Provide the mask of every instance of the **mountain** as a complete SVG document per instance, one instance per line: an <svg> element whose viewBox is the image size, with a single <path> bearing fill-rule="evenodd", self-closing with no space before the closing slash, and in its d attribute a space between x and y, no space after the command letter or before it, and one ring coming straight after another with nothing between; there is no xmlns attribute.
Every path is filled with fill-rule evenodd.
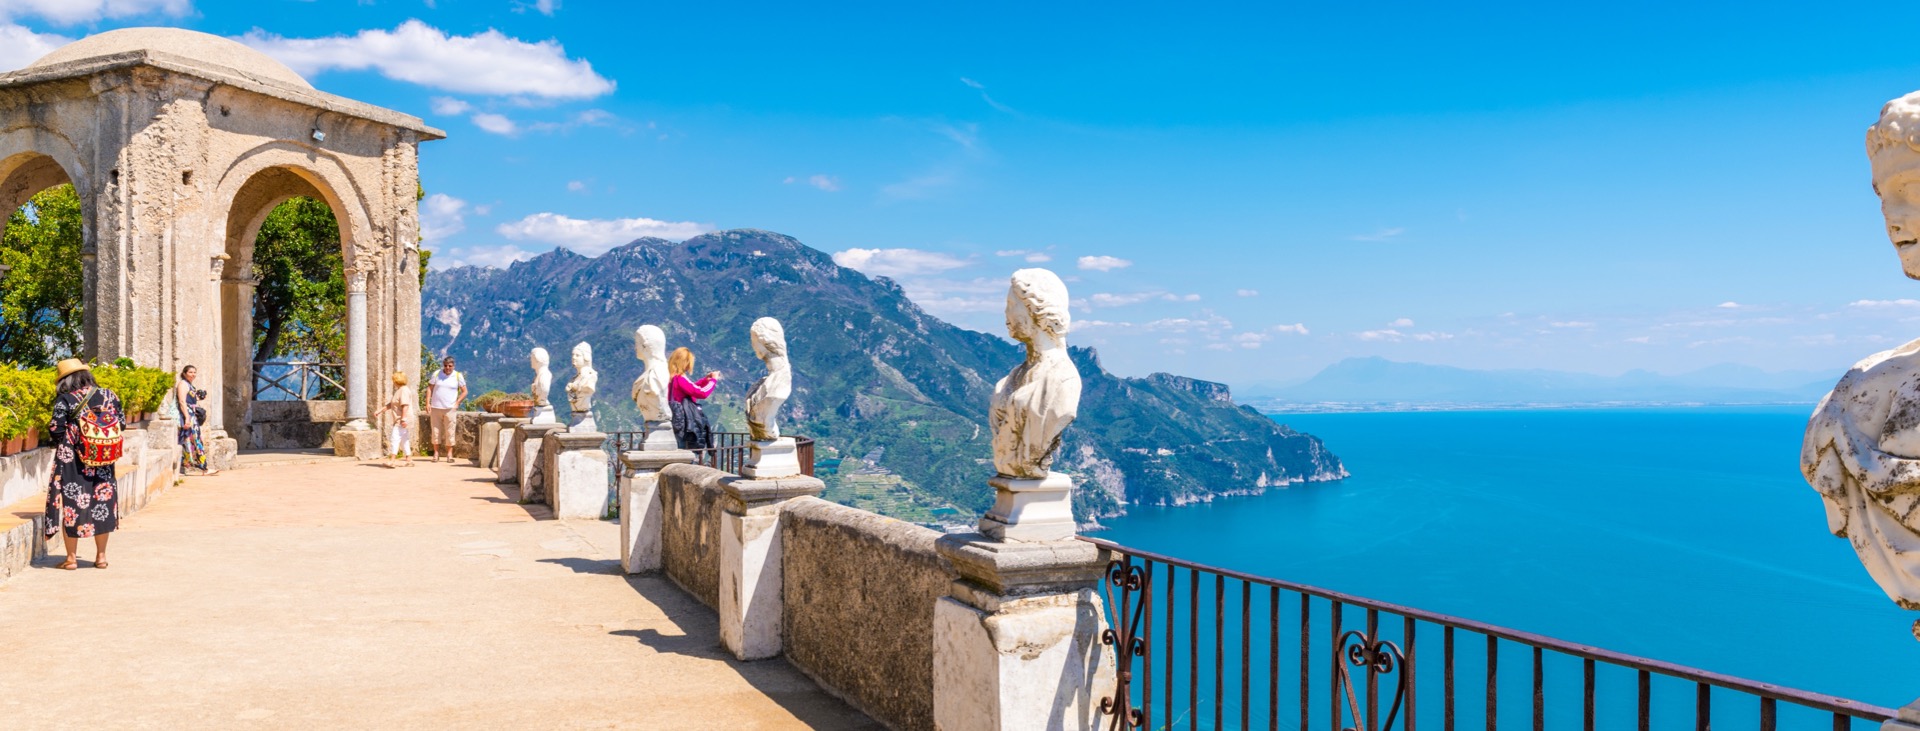
<svg viewBox="0 0 1920 731"><path fill-rule="evenodd" d="M1813 403L1831 387L1840 375L1814 372L1768 372L1752 367L1727 364L1678 375L1663 375L1642 370L1611 376L1543 370L1472 370L1454 367L1392 361L1376 357L1346 359L1328 367L1303 383L1269 390L1268 395L1255 401L1264 408L1282 409L1301 404L1329 403L1352 404L1485 404L1709 403Z"/></svg>
<svg viewBox="0 0 1920 731"><path fill-rule="evenodd" d="M815 437L825 452L859 464L858 477L836 476L859 495L900 490L916 501L976 513L991 504L991 449L986 417L992 385L1023 358L1023 348L1000 337L957 327L924 313L894 282L837 266L828 255L781 234L733 229L678 242L642 238L593 259L562 249L499 269L464 267L433 273L423 293L425 347L457 358L478 393L487 389L524 390L531 377L527 353L537 345L552 353L556 395L572 374L567 355L575 342L591 343L600 377L595 411L604 430L631 429L637 418L627 393L642 367L632 354L632 331L640 324L653 323L666 330L669 347L687 346L697 355L696 373L717 368L724 378L709 414L728 430L744 430L739 410L748 386L765 371L747 342L749 324L762 315L781 319L790 345L795 391L784 407L784 431ZM1225 385L1164 374L1124 379L1103 371L1092 349L1072 349L1084 382L1079 418L1066 434L1055 469L1076 475L1075 511L1084 521L1123 513L1127 504L1181 504L1306 480L1338 479L1346 470L1318 439L1289 429L1234 401Z"/></svg>

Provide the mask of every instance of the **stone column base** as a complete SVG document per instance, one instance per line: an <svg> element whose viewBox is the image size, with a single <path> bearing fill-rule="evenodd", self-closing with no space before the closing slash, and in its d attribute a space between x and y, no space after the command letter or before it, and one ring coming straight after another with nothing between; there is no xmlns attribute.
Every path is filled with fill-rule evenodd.
<svg viewBox="0 0 1920 731"><path fill-rule="evenodd" d="M979 531L991 539L1003 541L1055 541L1073 538L1077 531L1071 508L1072 479L1064 474L1051 471L1045 478L1029 479L995 476L988 481L996 492L995 504L979 521Z"/></svg>
<svg viewBox="0 0 1920 731"><path fill-rule="evenodd" d="M1114 691L1117 676L1112 651L1099 642L1107 623L1096 586L1108 559L1096 546L1080 541L1007 543L972 534L942 536L935 546L963 578L954 581L950 595L936 602L934 622L934 726L945 731L1004 731L1010 729L1098 729L1112 721L1099 710L1099 698Z"/></svg>
<svg viewBox="0 0 1920 731"><path fill-rule="evenodd" d="M789 437L783 437L773 440L752 442L748 459L741 471L742 476L752 479L774 479L802 475L797 455L796 439Z"/></svg>
<svg viewBox="0 0 1920 731"><path fill-rule="evenodd" d="M237 440L229 436L222 434L207 439L206 445L208 465L210 469L221 470L231 469L237 462L239 444Z"/></svg>
<svg viewBox="0 0 1920 731"><path fill-rule="evenodd" d="M778 519L782 505L793 498L819 495L825 484L816 478L796 476L777 480L729 479L720 483L728 498L721 525L718 607L722 644L739 660L754 660L776 656L783 650L783 580Z"/></svg>
<svg viewBox="0 0 1920 731"><path fill-rule="evenodd" d="M1895 717L1882 725L1882 731L1920 731L1920 700L1916 700L1898 710ZM1916 634L1920 634L1920 624L1916 624Z"/></svg>
<svg viewBox="0 0 1920 731"><path fill-rule="evenodd" d="M608 511L609 459L603 447L608 435L598 432L578 432L570 430L550 432L543 439L543 468L547 501L557 519L584 519L597 520L605 517Z"/></svg>
<svg viewBox="0 0 1920 731"><path fill-rule="evenodd" d="M527 418L503 418L498 423L500 428L497 447L491 466L496 470L496 484L517 484L519 478L518 459L521 437L518 427L528 422Z"/></svg>
<svg viewBox="0 0 1920 731"><path fill-rule="evenodd" d="M619 516L621 531L621 563L627 574L657 573L663 568L661 551L664 514L658 484L660 470L671 464L692 464L696 459L695 453L685 450L645 450L624 452L620 457L625 469L620 479Z"/></svg>
<svg viewBox="0 0 1920 731"><path fill-rule="evenodd" d="M515 458L517 473L515 484L520 485L520 502L524 504L541 501L546 498L544 461L545 437L550 432L565 432L566 426L556 423L528 423L518 427L515 442L518 446Z"/></svg>
<svg viewBox="0 0 1920 731"><path fill-rule="evenodd" d="M364 430L353 430L341 429L335 431L333 437L334 452L336 456L366 460L377 459L382 456L382 439L378 432L370 429Z"/></svg>
<svg viewBox="0 0 1920 731"><path fill-rule="evenodd" d="M646 422L644 426L645 436L641 449L645 451L677 451L679 447L671 428L670 422L660 421L656 422Z"/></svg>
<svg viewBox="0 0 1920 731"><path fill-rule="evenodd" d="M472 460L472 466L486 468L492 466L492 461L498 449L500 429L500 421L504 416L496 413L481 413L478 418L479 422L476 428Z"/></svg>

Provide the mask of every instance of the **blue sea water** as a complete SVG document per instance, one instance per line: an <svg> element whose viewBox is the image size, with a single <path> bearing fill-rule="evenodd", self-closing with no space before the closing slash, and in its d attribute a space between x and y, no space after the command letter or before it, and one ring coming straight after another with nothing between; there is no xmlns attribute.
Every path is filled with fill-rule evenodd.
<svg viewBox="0 0 1920 731"><path fill-rule="evenodd" d="M1798 449L1810 406L1283 415L1274 418L1318 437L1345 462L1353 477L1179 508L1136 507L1097 537L1211 565L1289 580L1736 676L1898 708L1920 695L1920 647L1909 627L1920 614L1897 609L1866 575L1846 542L1827 533L1821 500L1797 473ZM1530 719L1530 658L1523 647L1507 646L1500 655L1501 724L1524 728ZM1579 726L1579 664L1548 661L1549 727ZM1461 722L1479 715L1484 692L1484 643L1459 648ZM1230 587L1224 714L1237 727L1239 589ZM1603 674L1599 683L1605 728L1624 723L1633 703L1632 674ZM1692 686L1656 688L1655 729L1692 725ZM1432 671L1437 630L1420 629L1419 718L1425 726L1441 695ZM1745 697L1714 692L1716 726L1749 727L1756 711ZM1195 713L1211 725L1211 641L1202 641L1203 688ZM1282 699L1297 695L1297 644L1283 650ZM1269 616L1256 609L1250 641L1256 666L1263 665ZM1255 668L1253 716L1265 716L1266 670ZM1331 688L1319 677L1310 694L1320 714L1330 714ZM1314 671L1321 671L1332 639L1314 629ZM1204 584L1202 638L1211 637L1211 585ZM1282 627L1297 628L1296 599L1282 604ZM1809 717L1782 715L1782 729L1816 722ZM1297 726L1297 710L1286 710L1287 729ZM1173 716L1185 713L1184 685ZM1184 655L1175 681L1186 681Z"/></svg>

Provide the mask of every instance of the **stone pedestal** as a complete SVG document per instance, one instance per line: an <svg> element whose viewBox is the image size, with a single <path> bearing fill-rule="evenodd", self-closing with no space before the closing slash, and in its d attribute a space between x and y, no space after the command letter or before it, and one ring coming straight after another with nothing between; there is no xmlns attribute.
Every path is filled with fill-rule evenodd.
<svg viewBox="0 0 1920 731"><path fill-rule="evenodd" d="M533 408L529 418L529 423L534 424L549 424L558 423L554 407L550 404L538 405Z"/></svg>
<svg viewBox="0 0 1920 731"><path fill-rule="evenodd" d="M678 443L674 435L669 421L649 421L644 424L645 437L641 449L645 451L655 451L678 450Z"/></svg>
<svg viewBox="0 0 1920 731"><path fill-rule="evenodd" d="M473 467L491 467L493 458L498 450L500 427L499 423L505 416L499 413L483 412L478 415L473 451L471 455Z"/></svg>
<svg viewBox="0 0 1920 731"><path fill-rule="evenodd" d="M208 465L211 469L220 470L232 469L237 462L239 445L237 440L223 432L207 437L205 444Z"/></svg>
<svg viewBox="0 0 1920 731"><path fill-rule="evenodd" d="M542 454L545 491L549 505L558 519L585 519L596 520L606 517L609 507L609 456L604 448L607 435L599 432L552 431L545 434Z"/></svg>
<svg viewBox="0 0 1920 731"><path fill-rule="evenodd" d="M377 431L370 429L352 429L342 428L335 431L332 437L335 455L363 460L379 459L382 455L382 439Z"/></svg>
<svg viewBox="0 0 1920 731"><path fill-rule="evenodd" d="M569 431L582 432L593 432L597 431L597 426L593 414L590 410L588 411L578 411L572 412L572 420L569 427Z"/></svg>
<svg viewBox="0 0 1920 731"><path fill-rule="evenodd" d="M671 464L692 464L697 456L689 450L655 450L629 451L620 454L624 469L619 481L619 516L621 540L621 564L628 575L661 571L662 522L664 518L658 483L660 470Z"/></svg>
<svg viewBox="0 0 1920 731"><path fill-rule="evenodd" d="M1004 543L976 533L939 538L936 547L960 575L948 596L937 600L934 618L934 726L945 731L1002 731L1012 729L1103 729L1111 720L1099 710L1099 698L1115 691L1116 671L1111 649L1100 644L1100 636L1107 627L1097 585L1110 559L1094 545L1077 540Z"/></svg>
<svg viewBox="0 0 1920 731"><path fill-rule="evenodd" d="M518 427L516 463L518 472L515 484L520 487L520 503L543 502L546 494L544 488L545 466L542 454L545 448L545 435L554 432L565 432L566 426L558 423L530 423Z"/></svg>
<svg viewBox="0 0 1920 731"><path fill-rule="evenodd" d="M1881 728L1882 731L1920 731L1920 700L1916 700L1897 711L1895 718L1885 722ZM1915 631L1920 634L1920 628Z"/></svg>
<svg viewBox="0 0 1920 731"><path fill-rule="evenodd" d="M490 465L496 472L496 484L517 484L518 479L519 427L529 422L527 418L503 418L497 422L499 426L496 450Z"/></svg>
<svg viewBox="0 0 1920 731"><path fill-rule="evenodd" d="M722 643L739 660L753 660L777 656L782 650L783 583L778 520L782 504L791 499L821 494L825 486L819 479L798 476L775 480L728 479L720 483L727 497L721 523L719 595L718 610Z"/></svg>
<svg viewBox="0 0 1920 731"><path fill-rule="evenodd" d="M995 503L979 522L979 531L990 539L1005 541L1054 541L1070 539L1076 534L1076 526L1071 509L1072 481L1066 474L1051 471L1046 478L1024 479L996 476L988 481L996 492Z"/></svg>
<svg viewBox="0 0 1920 731"><path fill-rule="evenodd" d="M774 479L802 475L797 455L796 440L790 437L783 437L769 441L755 441L751 443L749 457L741 472L742 476L754 479Z"/></svg>

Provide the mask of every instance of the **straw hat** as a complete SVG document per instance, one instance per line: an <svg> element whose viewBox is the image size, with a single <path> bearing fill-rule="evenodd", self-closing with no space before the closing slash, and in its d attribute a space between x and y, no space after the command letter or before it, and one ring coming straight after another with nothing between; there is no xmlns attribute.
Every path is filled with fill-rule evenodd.
<svg viewBox="0 0 1920 731"><path fill-rule="evenodd" d="M89 366L80 360L75 358L69 358L59 361L56 366L57 370L57 379L63 378L76 372L91 370Z"/></svg>

